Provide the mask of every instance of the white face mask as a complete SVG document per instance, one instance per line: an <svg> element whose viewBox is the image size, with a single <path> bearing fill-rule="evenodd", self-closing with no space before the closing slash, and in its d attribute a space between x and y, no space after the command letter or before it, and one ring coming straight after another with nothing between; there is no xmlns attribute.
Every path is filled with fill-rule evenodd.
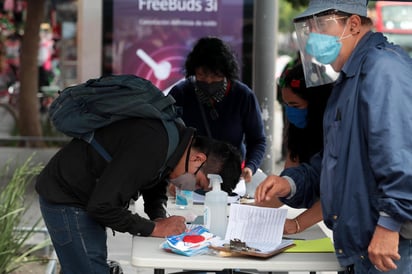
<svg viewBox="0 0 412 274"><path fill-rule="evenodd" d="M169 182L174 185L178 188L182 190L192 190L190 191L196 190L196 175L187 172L173 179L169 179Z"/></svg>

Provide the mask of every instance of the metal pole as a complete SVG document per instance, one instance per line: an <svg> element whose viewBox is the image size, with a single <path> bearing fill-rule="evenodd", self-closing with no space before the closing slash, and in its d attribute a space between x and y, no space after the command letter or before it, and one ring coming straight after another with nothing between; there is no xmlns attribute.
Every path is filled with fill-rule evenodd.
<svg viewBox="0 0 412 274"><path fill-rule="evenodd" d="M266 134L267 145L266 152L261 168L266 174L274 173L274 167L276 158L275 153L274 140L275 134L275 110L276 94L275 71L275 67L277 52L278 14L278 1L268 0L254 0L254 24L253 71L253 89L260 103Z"/></svg>

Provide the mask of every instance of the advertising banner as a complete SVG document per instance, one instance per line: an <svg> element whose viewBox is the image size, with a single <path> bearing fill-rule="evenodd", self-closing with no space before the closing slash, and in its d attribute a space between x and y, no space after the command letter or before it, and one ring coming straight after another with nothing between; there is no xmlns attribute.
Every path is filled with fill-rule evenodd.
<svg viewBox="0 0 412 274"><path fill-rule="evenodd" d="M111 52L113 74L132 74L143 77L151 81L160 89L166 92L175 84L184 78L184 60L198 38L206 36L216 36L228 42L237 55L239 64L241 65L242 57L243 29L243 1L239 0L115 0L113 4L113 24Z"/></svg>

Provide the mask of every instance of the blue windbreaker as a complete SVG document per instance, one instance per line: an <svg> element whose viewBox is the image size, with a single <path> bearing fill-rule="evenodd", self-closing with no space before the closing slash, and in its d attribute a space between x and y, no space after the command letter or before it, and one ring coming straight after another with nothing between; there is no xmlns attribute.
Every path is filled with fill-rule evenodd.
<svg viewBox="0 0 412 274"><path fill-rule="evenodd" d="M281 199L286 203L295 207L308 207L318 198L320 193L325 224L333 231L334 243L338 259L342 266L346 266L367 258L367 249L377 224L398 232L412 221L412 59L399 47L389 43L381 33L368 32L360 41L342 69L327 105L324 117L324 155L318 154L313 157L311 164L285 170L282 174L291 177L296 185L296 193L291 199Z"/></svg>

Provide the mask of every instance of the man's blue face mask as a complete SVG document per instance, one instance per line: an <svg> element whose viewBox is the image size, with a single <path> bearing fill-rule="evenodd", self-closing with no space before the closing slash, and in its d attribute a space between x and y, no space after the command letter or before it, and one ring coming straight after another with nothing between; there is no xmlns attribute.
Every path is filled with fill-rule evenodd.
<svg viewBox="0 0 412 274"><path fill-rule="evenodd" d="M352 35L350 34L342 37L345 32L347 24L345 27L340 38L336 36L329 35L315 32L310 32L307 40L305 49L307 53L314 57L318 61L323 64L330 64L334 62L338 56L342 46L341 40L348 38Z"/></svg>
<svg viewBox="0 0 412 274"><path fill-rule="evenodd" d="M323 64L330 64L335 61L338 56L342 46L340 42L338 37L324 34L317 33L311 32L309 35L306 45L306 49L307 53L314 57L318 61Z"/></svg>
<svg viewBox="0 0 412 274"><path fill-rule="evenodd" d="M300 128L305 128L307 124L307 108L301 109L285 105L285 109L288 120L297 127Z"/></svg>

